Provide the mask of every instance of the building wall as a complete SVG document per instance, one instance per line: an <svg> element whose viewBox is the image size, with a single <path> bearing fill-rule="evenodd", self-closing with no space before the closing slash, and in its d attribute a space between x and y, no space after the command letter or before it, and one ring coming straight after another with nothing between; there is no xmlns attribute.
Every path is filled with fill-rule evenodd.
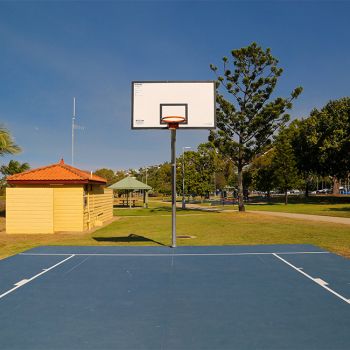
<svg viewBox="0 0 350 350"><path fill-rule="evenodd" d="M83 223L83 186L82 185L78 186L63 186L54 188L54 232L67 231L80 231L80 232L84 230Z"/></svg>
<svg viewBox="0 0 350 350"><path fill-rule="evenodd" d="M98 185L68 185L60 186L50 185L38 186L40 185L26 186L22 185L14 188L7 188L6 193L6 233L43 233L66 232L80 232L98 226L102 225L113 217L113 191Z"/></svg>
<svg viewBox="0 0 350 350"><path fill-rule="evenodd" d="M94 185L89 185L88 189L85 194L84 219L84 230L92 229L94 227L103 225L104 223L113 218L113 190L104 188L102 186Z"/></svg>
<svg viewBox="0 0 350 350"><path fill-rule="evenodd" d="M54 189L49 187L45 188L6 188L6 233L54 233L53 206Z"/></svg>

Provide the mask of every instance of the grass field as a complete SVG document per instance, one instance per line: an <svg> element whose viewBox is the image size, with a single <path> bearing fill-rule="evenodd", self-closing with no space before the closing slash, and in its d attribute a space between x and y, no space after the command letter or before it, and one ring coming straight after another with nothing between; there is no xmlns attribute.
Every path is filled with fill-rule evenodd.
<svg viewBox="0 0 350 350"><path fill-rule="evenodd" d="M247 210L252 210L271 211L280 212L295 213L315 215L333 216L340 217L350 217L350 204L344 203L339 204L323 203L319 204L299 203L292 203L285 205L282 203L274 203L268 204L268 203L262 204L247 204Z"/></svg>
<svg viewBox="0 0 350 350"><path fill-rule="evenodd" d="M344 256L350 258L350 227L345 225L326 223L322 223L261 215L257 213L245 213L231 212L213 213L188 210L180 212L177 219L177 235L188 235L194 237L189 239L178 239L178 245L243 245L266 244L313 244ZM7 235L2 232L0 234L0 259L40 245L170 245L171 233L171 224L170 207L161 204L152 204L151 209L145 210L140 208L132 209L115 209L118 216L116 221L111 224L92 233L86 234L21 235Z"/></svg>

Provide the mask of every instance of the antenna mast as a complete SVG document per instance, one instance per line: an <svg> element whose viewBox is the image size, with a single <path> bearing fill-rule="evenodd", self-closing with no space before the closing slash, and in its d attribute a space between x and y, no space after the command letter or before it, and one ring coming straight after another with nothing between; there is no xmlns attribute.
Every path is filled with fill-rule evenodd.
<svg viewBox="0 0 350 350"><path fill-rule="evenodd" d="M71 163L73 167L74 165L74 139L75 121L75 115L76 117L75 110L75 104L76 100L74 96L73 98L73 108L72 125L72 138L71 155Z"/></svg>

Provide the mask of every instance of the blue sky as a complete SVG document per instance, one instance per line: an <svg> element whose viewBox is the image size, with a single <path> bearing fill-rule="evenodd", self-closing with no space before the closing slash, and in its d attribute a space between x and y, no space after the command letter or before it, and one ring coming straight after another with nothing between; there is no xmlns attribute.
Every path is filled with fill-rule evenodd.
<svg viewBox="0 0 350 350"><path fill-rule="evenodd" d="M130 129L130 84L132 80L206 80L215 78L209 67L209 63L220 64L222 57L229 54L232 49L246 46L254 41L266 48L270 47L284 69L276 94L286 97L296 86L303 85L304 91L295 104L291 113L293 117L307 116L312 108L321 107L329 100L349 95L350 69L350 2L346 1L255 1L238 2L208 1L187 1L65 2L0 2L0 122L10 129L23 151L21 155L1 158L3 163L11 159L28 162L34 167L56 162L62 157L70 164L72 97L77 97L77 123L84 126L86 130L76 132L75 165L86 170L106 167L114 169L133 168L160 163L170 159L170 139L168 131L134 131ZM207 139L208 131L180 131L177 139L178 153L184 145L194 147Z"/></svg>

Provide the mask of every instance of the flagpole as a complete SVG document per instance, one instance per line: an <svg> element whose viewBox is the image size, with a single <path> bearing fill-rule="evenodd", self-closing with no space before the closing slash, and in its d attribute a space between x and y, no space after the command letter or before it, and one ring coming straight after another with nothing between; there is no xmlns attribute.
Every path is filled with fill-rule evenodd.
<svg viewBox="0 0 350 350"><path fill-rule="evenodd" d="M73 99L73 108L72 125L72 138L71 155L71 163L73 167L74 165L74 139L75 121L75 106L76 100L74 96Z"/></svg>

